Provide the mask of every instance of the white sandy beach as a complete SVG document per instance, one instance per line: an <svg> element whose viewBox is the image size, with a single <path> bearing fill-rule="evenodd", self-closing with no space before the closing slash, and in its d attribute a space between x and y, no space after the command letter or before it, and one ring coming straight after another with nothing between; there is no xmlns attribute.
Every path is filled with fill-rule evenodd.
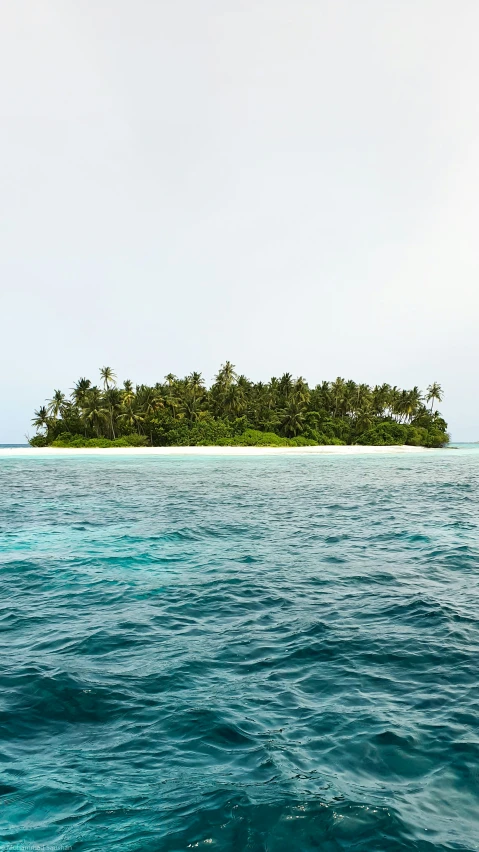
<svg viewBox="0 0 479 852"><path fill-rule="evenodd" d="M293 456L316 455L354 455L373 454L377 455L394 454L423 453L432 451L422 447L405 446L346 446L323 445L307 447L266 447L180 446L169 447L123 448L0 448L0 457L34 457L123 456L268 456L289 455Z"/></svg>

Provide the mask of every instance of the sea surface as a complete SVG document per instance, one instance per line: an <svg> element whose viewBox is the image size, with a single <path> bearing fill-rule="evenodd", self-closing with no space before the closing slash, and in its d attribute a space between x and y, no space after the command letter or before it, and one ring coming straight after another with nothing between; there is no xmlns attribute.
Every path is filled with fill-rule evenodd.
<svg viewBox="0 0 479 852"><path fill-rule="evenodd" d="M169 852L192 849L267 852L306 850L370 852L465 852L479 847L479 454L477 447L406 455L219 458L146 457L0 458L0 850L99 850Z"/></svg>

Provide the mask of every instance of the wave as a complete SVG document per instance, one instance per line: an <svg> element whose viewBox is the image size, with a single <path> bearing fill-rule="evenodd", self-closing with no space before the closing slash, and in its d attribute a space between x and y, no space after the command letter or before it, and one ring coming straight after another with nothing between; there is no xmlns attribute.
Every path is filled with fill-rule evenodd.
<svg viewBox="0 0 479 852"><path fill-rule="evenodd" d="M247 464L204 459L95 459L27 462L11 459L0 470L0 761L0 835L6 844L102 850L107 846L122 851L206 849L282 852L289 849L364 852L473 852L479 835L479 762L477 660L479 648L479 455L464 461L453 454L400 457L249 458Z"/></svg>

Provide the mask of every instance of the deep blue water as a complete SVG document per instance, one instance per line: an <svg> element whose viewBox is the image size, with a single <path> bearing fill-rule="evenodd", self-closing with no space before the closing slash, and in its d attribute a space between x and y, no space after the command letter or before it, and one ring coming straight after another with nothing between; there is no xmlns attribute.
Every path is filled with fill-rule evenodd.
<svg viewBox="0 0 479 852"><path fill-rule="evenodd" d="M199 850L404 852L479 849L479 451L446 450L423 455L372 457L154 458L0 458L0 782L0 848L56 850Z"/></svg>

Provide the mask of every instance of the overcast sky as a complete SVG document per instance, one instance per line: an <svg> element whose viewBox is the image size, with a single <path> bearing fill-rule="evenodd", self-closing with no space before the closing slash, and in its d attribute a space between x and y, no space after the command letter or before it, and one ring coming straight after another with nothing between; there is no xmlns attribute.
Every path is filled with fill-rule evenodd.
<svg viewBox="0 0 479 852"><path fill-rule="evenodd" d="M479 2L473 0L185 0L3 0L0 4L0 252L1 309L0 442L24 440L33 412L56 387L68 391L80 375L99 380L98 367L112 365L120 378L154 383L169 372L202 371L208 381L226 358L255 381L289 371L314 383L339 376L373 384L385 381L406 387L440 381L447 395L442 407L455 440L479 440L479 262L477 233L479 218L479 50Z"/></svg>

